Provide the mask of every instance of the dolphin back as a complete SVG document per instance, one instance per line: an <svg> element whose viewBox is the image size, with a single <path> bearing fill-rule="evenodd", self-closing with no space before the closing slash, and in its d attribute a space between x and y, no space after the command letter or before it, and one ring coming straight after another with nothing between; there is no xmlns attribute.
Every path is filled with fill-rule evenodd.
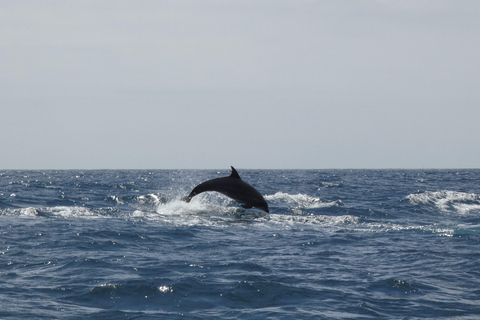
<svg viewBox="0 0 480 320"><path fill-rule="evenodd" d="M183 198L183 199L186 203L190 202L193 197L201 193L209 191L215 191L219 192L223 189L221 187L224 183L223 179L224 180L229 178L227 177L223 178L219 178L206 181L198 185L191 191L189 195Z"/></svg>
<svg viewBox="0 0 480 320"><path fill-rule="evenodd" d="M187 197L182 198L186 203L190 202L193 197L203 192L212 191L218 192L242 204L242 207L247 208L257 207L269 213L268 205L263 197L254 187L242 180L233 166L232 167L232 172L230 176L226 177L218 178L206 181L196 186Z"/></svg>

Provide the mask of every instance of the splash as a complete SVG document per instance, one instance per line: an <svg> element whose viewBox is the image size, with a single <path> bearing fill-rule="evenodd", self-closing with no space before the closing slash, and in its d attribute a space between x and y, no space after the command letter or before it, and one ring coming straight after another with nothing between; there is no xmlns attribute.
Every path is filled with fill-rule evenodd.
<svg viewBox="0 0 480 320"><path fill-rule="evenodd" d="M245 209L229 206L230 201L219 196L212 199L212 196L203 195L194 198L189 204L180 199L176 199L161 201L157 204L155 210L150 210L144 207L134 211L129 217L137 219L145 219L161 223L170 224L177 226L207 226L218 227L230 222L234 222Z"/></svg>
<svg viewBox="0 0 480 320"><path fill-rule="evenodd" d="M145 220L177 226L206 226L210 227L251 226L285 228L313 226L343 226L351 224L358 224L359 218L349 215L319 215L314 209L334 207L340 204L336 201L326 201L319 198L305 194L291 194L279 192L264 196L274 209L271 215L255 209L245 209L241 207L234 201L224 196L214 193L203 194L196 197L189 203L183 202L178 194L154 193L118 197L110 195L107 199L113 207L97 208L89 208L81 206L32 207L20 209L6 209L1 212L2 215L9 215L48 218L84 219L115 218L130 220Z"/></svg>

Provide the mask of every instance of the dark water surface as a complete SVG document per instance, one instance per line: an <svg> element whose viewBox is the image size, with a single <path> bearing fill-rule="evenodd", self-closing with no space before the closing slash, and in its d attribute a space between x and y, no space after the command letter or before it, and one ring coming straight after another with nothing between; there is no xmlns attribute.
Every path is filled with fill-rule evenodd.
<svg viewBox="0 0 480 320"><path fill-rule="evenodd" d="M179 201L197 184L208 179L229 175L229 170L75 171L0 171L0 319L201 319L205 318L232 319L470 319L480 316L480 170L321 170L313 171L239 170L240 176L264 194L272 213L244 209L234 202L218 194L208 193L197 196L189 204Z"/></svg>

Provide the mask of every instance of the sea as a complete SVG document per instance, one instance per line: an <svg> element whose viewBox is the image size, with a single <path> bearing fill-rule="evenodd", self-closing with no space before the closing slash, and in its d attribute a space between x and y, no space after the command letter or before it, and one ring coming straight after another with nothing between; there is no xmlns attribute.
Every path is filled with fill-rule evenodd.
<svg viewBox="0 0 480 320"><path fill-rule="evenodd" d="M199 194L188 204L181 200L196 185L206 180L230 175L230 170L136 170L0 171L0 319L480 319L480 170L249 170L237 168L239 175L263 194L270 208L270 213L255 209L245 209L231 199L214 192Z"/></svg>

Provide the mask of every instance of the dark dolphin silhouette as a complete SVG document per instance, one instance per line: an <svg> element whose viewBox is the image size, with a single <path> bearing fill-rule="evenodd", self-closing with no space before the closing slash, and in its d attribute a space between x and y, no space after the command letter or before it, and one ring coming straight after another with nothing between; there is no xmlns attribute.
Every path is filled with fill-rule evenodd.
<svg viewBox="0 0 480 320"><path fill-rule="evenodd" d="M242 204L242 207L248 209L254 207L261 209L268 213L269 213L268 205L262 195L252 186L242 180L233 166L231 166L232 172L230 176L226 177L218 178L206 181L196 186L187 197L182 198L188 203L195 196L203 192L212 191L218 192Z"/></svg>

